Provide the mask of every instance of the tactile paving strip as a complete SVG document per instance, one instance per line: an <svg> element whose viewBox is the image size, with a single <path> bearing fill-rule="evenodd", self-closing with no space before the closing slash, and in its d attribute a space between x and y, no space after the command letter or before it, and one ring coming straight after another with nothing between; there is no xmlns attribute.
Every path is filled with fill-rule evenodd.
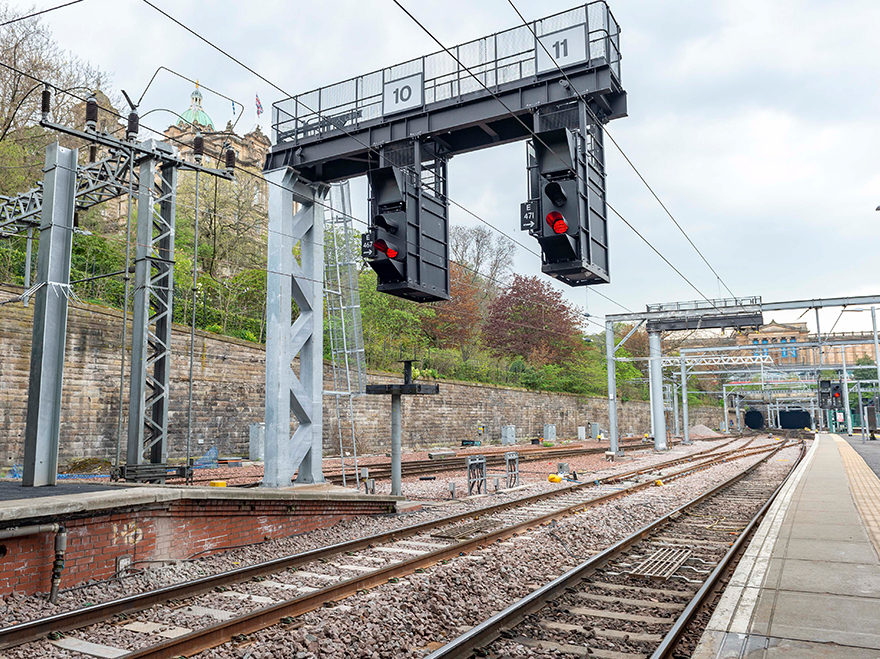
<svg viewBox="0 0 880 659"><path fill-rule="evenodd" d="M869 537L880 558L880 480L847 441L839 437L835 438L847 475L854 502L861 516Z"/></svg>

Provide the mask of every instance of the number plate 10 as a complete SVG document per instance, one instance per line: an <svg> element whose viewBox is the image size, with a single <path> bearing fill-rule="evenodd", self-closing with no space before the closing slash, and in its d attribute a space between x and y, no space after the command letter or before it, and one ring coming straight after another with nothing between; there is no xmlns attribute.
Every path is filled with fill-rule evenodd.
<svg viewBox="0 0 880 659"><path fill-rule="evenodd" d="M422 106L423 102L423 75L419 73L404 78L384 83L383 92L383 110L381 114L385 115Z"/></svg>
<svg viewBox="0 0 880 659"><path fill-rule="evenodd" d="M538 37L540 43L536 43L536 74L557 70L557 65L561 68L587 60L586 26L582 24Z"/></svg>

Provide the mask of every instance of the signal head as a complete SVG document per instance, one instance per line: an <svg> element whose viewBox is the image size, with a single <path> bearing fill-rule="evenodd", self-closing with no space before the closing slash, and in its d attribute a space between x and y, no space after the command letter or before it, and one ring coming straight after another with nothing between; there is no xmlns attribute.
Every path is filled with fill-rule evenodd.
<svg viewBox="0 0 880 659"><path fill-rule="evenodd" d="M546 221L551 227L556 234L565 234L568 230L568 225L563 215L557 211L551 211L546 216Z"/></svg>
<svg viewBox="0 0 880 659"><path fill-rule="evenodd" d="M563 207L567 201L567 197L561 185L556 181L551 181L545 186L544 191L546 195L555 206L559 207Z"/></svg>
<svg viewBox="0 0 880 659"><path fill-rule="evenodd" d="M387 231L392 234L396 234L398 230L397 224L389 222L388 218L385 215L379 214L373 218L373 224Z"/></svg>
<svg viewBox="0 0 880 659"><path fill-rule="evenodd" d="M373 241L373 246L376 250L385 254L388 258L397 259L399 256L399 251L392 246L388 245L387 241L380 239Z"/></svg>

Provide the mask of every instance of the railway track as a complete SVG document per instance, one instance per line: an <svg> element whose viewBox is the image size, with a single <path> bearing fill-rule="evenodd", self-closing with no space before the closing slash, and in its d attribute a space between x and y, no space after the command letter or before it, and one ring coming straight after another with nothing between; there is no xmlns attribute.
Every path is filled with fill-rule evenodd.
<svg viewBox="0 0 880 659"><path fill-rule="evenodd" d="M508 450L518 452L520 463L547 460L551 461L593 454L602 454L608 450L608 446L590 447L575 446L550 448L527 445L528 446L512 446ZM468 456L453 456L440 459L407 460L402 462L402 477L421 476L456 470L465 471ZM368 469L370 478L378 480L388 480L391 475L390 461L359 465ZM350 484L355 481L354 467L346 469L344 480L342 470L328 470L324 474L326 480L337 485ZM485 454L488 468L505 468L504 450L497 450L497 447L487 447ZM645 448L652 446L641 437L622 438L620 444L623 449ZM196 484L209 482L212 478L196 478L192 481ZM239 487L258 485L250 482L233 484ZM680 443L672 441L672 445Z"/></svg>
<svg viewBox="0 0 880 659"><path fill-rule="evenodd" d="M777 450L779 443L752 446L754 439L728 449L733 440L699 453L590 482L578 484L471 511L234 570L0 629L0 649L38 641L30 656L40 656L47 647L39 643L48 635L61 648L74 649L103 638L104 653L138 657L173 657L187 655L302 614L382 583L465 553L560 517L652 486L655 479L672 480L719 463Z"/></svg>
<svg viewBox="0 0 880 659"><path fill-rule="evenodd" d="M776 449L745 472L699 496L576 567L428 655L427 659L449 659L475 656L492 657L521 656L526 653L538 656L599 657L606 659L660 658L674 656L675 646L729 564L740 554L753 530L805 452L801 442L799 456L782 480L762 474L757 467L783 447Z"/></svg>

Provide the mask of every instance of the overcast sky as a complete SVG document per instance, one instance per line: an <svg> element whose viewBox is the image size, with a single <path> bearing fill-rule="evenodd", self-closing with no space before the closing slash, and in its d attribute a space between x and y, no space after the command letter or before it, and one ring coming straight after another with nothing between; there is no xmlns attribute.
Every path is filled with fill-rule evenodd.
<svg viewBox="0 0 880 659"><path fill-rule="evenodd" d="M880 250L880 129L880 3L875 0L770 0L748 3L731 0L620 0L609 3L621 27L622 79L628 94L629 116L610 123L608 129L737 296L760 295L766 301L880 293L877 261ZM155 0L156 4L235 55L292 95L437 50L436 45L389 0L198 2ZM266 111L259 122L268 133L270 105L283 95L169 21L140 0L87 0L44 16L62 47L109 72L112 87L138 97L156 68L163 64L243 102L246 111L238 125L243 133L257 125L253 97L258 94ZM518 230L519 205L526 195L523 143L456 157L450 162L450 196L500 229L537 249L533 239ZM607 147L608 199L707 296L727 295L610 142ZM700 296L613 216L610 222L612 284L598 289L636 311L653 302L696 299ZM403 0L446 46L519 25L519 20L506 0ZM167 107L182 112L188 105L191 85L162 72L147 93L141 108ZM516 0L528 20L576 6L571 0ZM598 315L622 310L594 295L560 285L569 298ZM231 103L206 93L204 106L219 128L232 118ZM517 273L540 273L538 258L520 248L514 263ZM847 313L837 325L838 330L870 328L869 314ZM366 217L365 185L354 185L354 215ZM159 128L172 122L171 116L154 113L143 122ZM45 9L59 1L12 2L15 7ZM475 221L454 207L451 220L467 224ZM823 331L834 322L838 311L823 314ZM794 320L799 314L776 314L776 320Z"/></svg>

